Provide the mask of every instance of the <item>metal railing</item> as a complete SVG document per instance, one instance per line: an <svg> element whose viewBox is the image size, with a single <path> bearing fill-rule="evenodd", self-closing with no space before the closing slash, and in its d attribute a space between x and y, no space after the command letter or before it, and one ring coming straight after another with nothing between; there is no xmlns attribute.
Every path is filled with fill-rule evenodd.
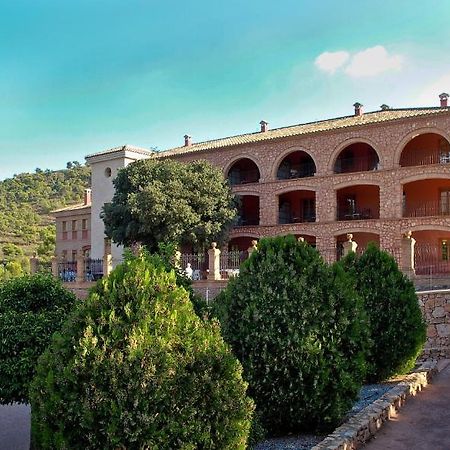
<svg viewBox="0 0 450 450"><path fill-rule="evenodd" d="M222 279L228 279L235 276L239 275L240 266L243 261L248 258L248 251L231 251L229 252L222 252L220 255L220 272Z"/></svg>
<svg viewBox="0 0 450 450"><path fill-rule="evenodd" d="M287 165L281 165L278 170L277 175L277 179L281 180L285 179L289 179L302 178L314 176L316 172L316 168L313 162L308 163L304 163Z"/></svg>
<svg viewBox="0 0 450 450"><path fill-rule="evenodd" d="M406 204L403 208L403 217L414 217L437 216L446 216L450 215L450 205L446 203L442 204L441 202L437 201L415 201L417 202L406 201Z"/></svg>
<svg viewBox="0 0 450 450"><path fill-rule="evenodd" d="M181 266L181 270L190 278L195 281L206 279L209 269L209 256L207 251L203 253L193 253L191 254L183 253L180 260Z"/></svg>
<svg viewBox="0 0 450 450"><path fill-rule="evenodd" d="M372 157L356 157L352 158L338 158L336 161L334 171L336 173L348 173L353 172L372 171L379 170L380 165L378 158Z"/></svg>
<svg viewBox="0 0 450 450"><path fill-rule="evenodd" d="M93 259L89 258L85 260L85 270L84 275L85 281L93 282L98 280L103 277L103 259Z"/></svg>
<svg viewBox="0 0 450 450"><path fill-rule="evenodd" d="M354 208L356 209L340 208L338 206L337 213L337 221L358 220L367 220L377 218L379 217L379 211L375 212L370 208Z"/></svg>
<svg viewBox="0 0 450 450"><path fill-rule="evenodd" d="M437 164L450 164L450 152L443 152L439 150L425 150L415 150L414 153L408 152L402 155L400 161L400 167L417 166Z"/></svg>
<svg viewBox="0 0 450 450"><path fill-rule="evenodd" d="M231 186L243 184L254 183L259 182L260 176L259 171L255 169L248 170L234 170L230 171L228 178L229 182Z"/></svg>
<svg viewBox="0 0 450 450"><path fill-rule="evenodd" d="M58 276L61 281L66 282L76 282L77 276L77 262L75 261L61 261L63 262L58 262Z"/></svg>

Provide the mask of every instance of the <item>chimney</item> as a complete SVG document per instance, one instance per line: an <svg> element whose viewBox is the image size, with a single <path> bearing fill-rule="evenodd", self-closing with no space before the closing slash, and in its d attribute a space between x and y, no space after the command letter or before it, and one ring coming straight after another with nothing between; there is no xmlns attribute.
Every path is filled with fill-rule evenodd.
<svg viewBox="0 0 450 450"><path fill-rule="evenodd" d="M267 132L268 130L268 125L269 125L267 121L262 120L260 123L260 131L263 132Z"/></svg>
<svg viewBox="0 0 450 450"><path fill-rule="evenodd" d="M92 201L92 190L88 188L84 190L84 205L87 206L91 205Z"/></svg>
<svg viewBox="0 0 450 450"><path fill-rule="evenodd" d="M192 137L186 134L184 137L185 143L184 141L184 146L186 146L187 147L192 145Z"/></svg>
<svg viewBox="0 0 450 450"><path fill-rule="evenodd" d="M363 114L363 105L358 102L357 102L353 105L354 107L354 115L357 116L362 116Z"/></svg>
<svg viewBox="0 0 450 450"><path fill-rule="evenodd" d="M380 107L381 110L384 111L385 111L390 109L390 106L386 104L382 104Z"/></svg>
<svg viewBox="0 0 450 450"><path fill-rule="evenodd" d="M443 108L447 108L447 103L449 96L449 94L445 93L443 93L439 95L440 101L440 107Z"/></svg>

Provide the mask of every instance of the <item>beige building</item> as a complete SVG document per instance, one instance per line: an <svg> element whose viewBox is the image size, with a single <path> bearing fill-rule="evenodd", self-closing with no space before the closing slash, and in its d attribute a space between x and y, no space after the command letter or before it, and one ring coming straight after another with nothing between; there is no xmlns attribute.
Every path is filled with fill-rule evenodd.
<svg viewBox="0 0 450 450"><path fill-rule="evenodd" d="M86 189L84 195L84 201L80 204L56 210L51 213L55 216L56 228L56 255L60 260L67 261L76 261L78 256L84 256L89 257L91 249L91 189Z"/></svg>

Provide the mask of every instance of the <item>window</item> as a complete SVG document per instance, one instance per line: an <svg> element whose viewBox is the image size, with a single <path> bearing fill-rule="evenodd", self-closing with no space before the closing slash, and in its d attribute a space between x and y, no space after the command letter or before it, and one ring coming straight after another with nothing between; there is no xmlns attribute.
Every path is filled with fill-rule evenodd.
<svg viewBox="0 0 450 450"><path fill-rule="evenodd" d="M77 228L77 220L72 220L72 231L75 231Z"/></svg>
<svg viewBox="0 0 450 450"><path fill-rule="evenodd" d="M109 178L110 176L111 178L112 173L112 169L109 167L108 166L105 170L105 177Z"/></svg>
<svg viewBox="0 0 450 450"><path fill-rule="evenodd" d="M87 219L82 219L82 230L87 230Z"/></svg>
<svg viewBox="0 0 450 450"><path fill-rule="evenodd" d="M76 261L77 257L77 252L76 250L72 250L72 261Z"/></svg>
<svg viewBox="0 0 450 450"><path fill-rule="evenodd" d="M450 214L450 190L442 190L440 193L440 214L447 215L445 214Z"/></svg>
<svg viewBox="0 0 450 450"><path fill-rule="evenodd" d="M441 242L441 259L444 261L448 261L449 259L449 249L448 240L446 239L442 239Z"/></svg>
<svg viewBox="0 0 450 450"><path fill-rule="evenodd" d="M65 232L67 231L67 223L68 222L64 221L62 223L62 231Z"/></svg>

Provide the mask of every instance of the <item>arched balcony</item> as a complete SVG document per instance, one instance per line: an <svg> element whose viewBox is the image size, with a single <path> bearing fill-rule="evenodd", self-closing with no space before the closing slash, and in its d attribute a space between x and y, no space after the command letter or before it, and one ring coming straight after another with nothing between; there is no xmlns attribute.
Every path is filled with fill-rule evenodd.
<svg viewBox="0 0 450 450"><path fill-rule="evenodd" d="M360 172L378 170L379 168L379 158L377 153L372 146L366 143L361 142L350 145L344 148L339 154L335 162L334 169L334 173L343 173Z"/></svg>
<svg viewBox="0 0 450 450"><path fill-rule="evenodd" d="M260 173L257 165L251 159L247 158L242 158L235 162L230 168L227 175L229 182L232 186L236 185L259 182L260 177Z"/></svg>
<svg viewBox="0 0 450 450"><path fill-rule="evenodd" d="M316 216L315 191L299 190L297 191L291 191L279 196L279 224L315 222Z"/></svg>
<svg viewBox="0 0 450 450"><path fill-rule="evenodd" d="M239 226L244 226L259 225L260 218L259 197L254 195L238 195L238 217L236 225Z"/></svg>
<svg viewBox="0 0 450 450"><path fill-rule="evenodd" d="M400 158L400 167L417 166L436 164L450 164L450 143L443 137L434 133L426 133L415 137L410 141L406 145L402 151Z"/></svg>
<svg viewBox="0 0 450 450"><path fill-rule="evenodd" d="M427 179L406 183L403 187L403 217L450 216L450 179Z"/></svg>
<svg viewBox="0 0 450 450"><path fill-rule="evenodd" d="M303 151L294 151L286 156L282 161L279 166L277 172L277 179L281 180L290 179L302 178L314 176L316 172L316 167L314 161L310 155Z"/></svg>
<svg viewBox="0 0 450 450"><path fill-rule="evenodd" d="M380 203L380 191L379 186L373 185L356 185L336 190L337 210L337 221L379 219Z"/></svg>

